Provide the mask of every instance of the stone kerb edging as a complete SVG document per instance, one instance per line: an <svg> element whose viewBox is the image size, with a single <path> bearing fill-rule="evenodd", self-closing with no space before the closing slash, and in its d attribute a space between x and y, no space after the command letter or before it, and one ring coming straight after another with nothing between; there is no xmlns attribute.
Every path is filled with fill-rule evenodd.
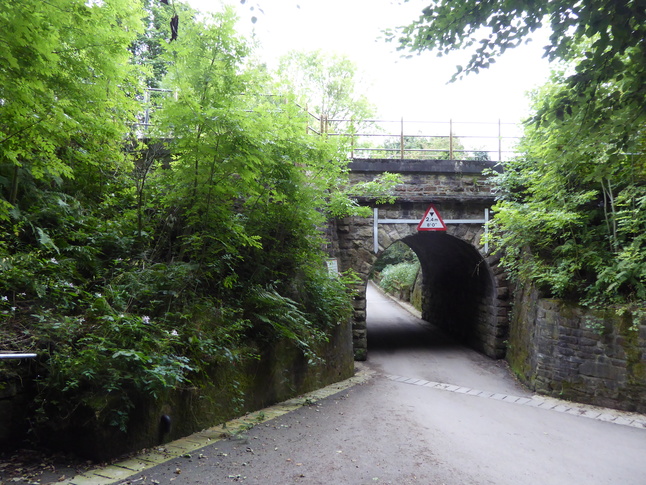
<svg viewBox="0 0 646 485"><path fill-rule="evenodd" d="M552 411L570 414L591 419L642 429L646 429L646 416L641 414L622 411L566 401L544 396L533 396L529 398L473 389L455 385L393 375L384 375L387 379L397 382L461 394L471 395L477 397L502 401L512 404L529 406Z"/></svg>

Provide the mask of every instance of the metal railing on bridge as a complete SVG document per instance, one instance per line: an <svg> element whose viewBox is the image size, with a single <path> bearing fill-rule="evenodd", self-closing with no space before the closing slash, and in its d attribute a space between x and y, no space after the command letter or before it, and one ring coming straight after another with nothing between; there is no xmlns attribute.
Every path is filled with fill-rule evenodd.
<svg viewBox="0 0 646 485"><path fill-rule="evenodd" d="M341 137L345 140L349 158L398 159L480 160L499 161L508 159L516 153L516 146L522 135L522 129L518 124L500 121L486 122L460 121L430 121L369 119L365 120L331 119L324 115L318 116L308 111L307 107L298 106L307 118L306 132L323 136ZM142 102L143 109L134 128L138 137L142 138L146 136L150 127L154 125L154 113L161 105L164 97L171 96L177 97L177 93L167 89L149 88L144 91Z"/></svg>
<svg viewBox="0 0 646 485"><path fill-rule="evenodd" d="M346 137L349 141L350 158L358 158L480 160L500 161L508 159L517 153L516 146L522 135L522 128L516 123L503 122L499 120L491 122L457 121L452 120L444 121L394 120L363 120L360 124L352 120L330 119L309 113L308 132L330 136Z"/></svg>
<svg viewBox="0 0 646 485"><path fill-rule="evenodd" d="M138 121L134 123L134 130L138 138L145 138L149 130L154 124L152 121L155 111L161 107L163 99L172 93L176 97L177 93L170 89L154 88L145 88L141 101L143 110L141 112L138 117Z"/></svg>

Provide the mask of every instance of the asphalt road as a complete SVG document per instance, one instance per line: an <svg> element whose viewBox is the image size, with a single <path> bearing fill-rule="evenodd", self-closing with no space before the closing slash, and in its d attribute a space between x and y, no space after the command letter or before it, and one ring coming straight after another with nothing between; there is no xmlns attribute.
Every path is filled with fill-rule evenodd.
<svg viewBox="0 0 646 485"><path fill-rule="evenodd" d="M646 418L537 397L518 385L503 364L457 345L370 287L368 295L369 360L358 367L372 375L365 382L256 426L240 434L150 468L119 482L137 484L217 484L240 483L264 485L285 484L327 484L564 485L646 485Z"/></svg>

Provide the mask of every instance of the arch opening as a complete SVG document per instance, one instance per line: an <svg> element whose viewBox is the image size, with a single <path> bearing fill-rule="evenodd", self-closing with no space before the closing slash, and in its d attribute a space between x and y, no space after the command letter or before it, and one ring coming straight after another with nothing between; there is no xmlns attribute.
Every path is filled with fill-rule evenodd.
<svg viewBox="0 0 646 485"><path fill-rule="evenodd" d="M422 270L422 318L434 324L464 344L487 353L484 342L495 324L493 311L495 294L493 277L487 263L476 249L465 241L445 233L425 232L406 237L402 240L413 249L419 258Z"/></svg>
<svg viewBox="0 0 646 485"><path fill-rule="evenodd" d="M459 342L494 358L504 357L502 337L506 329L500 330L500 321L497 317L496 282L488 263L474 246L463 240L443 232L422 232L402 237L400 241L410 247L416 254L421 266L421 313L422 319L434 325Z"/></svg>

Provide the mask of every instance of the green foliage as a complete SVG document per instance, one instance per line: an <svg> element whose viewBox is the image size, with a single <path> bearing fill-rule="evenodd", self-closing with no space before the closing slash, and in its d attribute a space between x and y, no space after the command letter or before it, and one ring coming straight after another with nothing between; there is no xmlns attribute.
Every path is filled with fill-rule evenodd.
<svg viewBox="0 0 646 485"><path fill-rule="evenodd" d="M396 186L402 183L401 175L384 172L370 181L366 182L355 183L347 187L347 189L333 192L329 195L328 209L330 214L335 217L357 216L368 217L372 214L372 208L359 205L358 199L369 199L373 200L378 204L393 203L396 198L394 194Z"/></svg>
<svg viewBox="0 0 646 485"><path fill-rule="evenodd" d="M168 6L157 0L144 0L144 14L143 21L147 28L138 34L136 38L131 44L129 48L132 55L132 63L138 66L145 78L145 86L151 88L159 88L161 80L167 72L168 65L163 57L164 45L171 36L169 23L174 10L179 9L183 11L189 9L183 4Z"/></svg>
<svg viewBox="0 0 646 485"><path fill-rule="evenodd" d="M379 285L384 291L392 293L411 290L415 283L420 267L420 263L416 254L405 243L397 241L386 249L375 263L371 272L379 274Z"/></svg>
<svg viewBox="0 0 646 485"><path fill-rule="evenodd" d="M632 109L628 106L614 110L611 116L597 120L599 132L584 132L581 128L597 105L573 111L569 118L550 124L535 124L527 126L522 148L525 155L504 164L504 172L493 177L499 189L500 202L494 207L495 219L491 228L495 243L506 251L503 262L514 275L535 280L546 294L580 300L588 305L599 306L629 303L646 299L646 247L643 235L646 225L643 213L646 196L644 185L646 174L643 133L631 124ZM557 99L569 89L561 73L556 72L552 81L535 94L537 105ZM613 92L613 85L599 91L603 103L603 94Z"/></svg>
<svg viewBox="0 0 646 485"><path fill-rule="evenodd" d="M307 134L305 113L290 99L265 95L278 88L263 68L251 65L248 43L237 34L232 10L202 18L185 5L161 6L148 2L146 10L127 0L82 1L56 0L49 2L3 2L0 17L9 28L1 33L0 91L0 344L8 350L33 350L42 354L36 401L41 426L63 426L82 416L125 430L136 396L156 396L191 383L192 378L212 367L258 357L253 343L289 339L313 362L330 329L352 313L349 277L333 278L326 271L322 230L329 216L361 213L357 197L388 200L397 181L392 175L353 190L347 189L347 163L338 159L339 148L334 140ZM145 141L130 139L144 80L169 91L160 100ZM168 44L168 16L178 13L182 35Z"/></svg>
<svg viewBox="0 0 646 485"><path fill-rule="evenodd" d="M379 147L374 147L369 141L363 142L361 147L355 150L370 149L369 154L370 158L379 158L388 159L397 158L425 160L433 159L438 160L471 160L486 161L490 160L489 153L480 149L470 150L466 149L462 140L457 136L428 136L420 134L411 136L406 136L402 139L398 136L389 136Z"/></svg>
<svg viewBox="0 0 646 485"><path fill-rule="evenodd" d="M355 120L359 123L374 116L375 108L358 89L357 68L353 62L344 56L325 54L320 50L309 52L291 51L280 59L278 71L280 77L287 85L287 89L298 96L299 101L305 105L310 112L324 116L331 120Z"/></svg>
<svg viewBox="0 0 646 485"><path fill-rule="evenodd" d="M419 262L415 262L413 263L400 263L388 266L381 272L379 285L385 292L394 292L410 290L414 285L420 266Z"/></svg>
<svg viewBox="0 0 646 485"><path fill-rule="evenodd" d="M66 179L89 177L83 182L93 182L102 173L95 168L100 160L106 161L100 168L107 173L124 160L125 154L119 149L137 106L132 95L138 91L134 70L128 63L128 45L142 27L137 3L126 0L106 0L99 5L89 6L82 0L54 0L50 2L8 0L0 8L0 23L4 26L0 35L0 104L0 187L3 197L0 206L0 219L8 220L8 211L28 190L32 180L59 185Z"/></svg>
<svg viewBox="0 0 646 485"><path fill-rule="evenodd" d="M50 351L47 375L39 380L41 390L39 411L43 420L48 420L55 416L64 422L76 408L85 406L93 411L100 422L105 422L125 431L128 419L127 411L135 406L131 397L134 390L156 397L162 390L178 386L187 381L187 376L194 369L190 366L188 357L176 354L174 348L179 342L178 333L174 330L169 331L145 318L123 315L111 315L103 313L95 324L78 319L43 322L41 330L47 332L55 345ZM84 332L78 327L90 327Z"/></svg>
<svg viewBox="0 0 646 485"><path fill-rule="evenodd" d="M417 256L411 248L403 242L397 241L387 248L380 256L373 266L373 271L377 272L381 272L388 266L403 263L411 263L418 262Z"/></svg>
<svg viewBox="0 0 646 485"><path fill-rule="evenodd" d="M263 324L270 325L274 333L278 336L295 342L304 353L310 362L315 362L317 357L311 346L319 342L327 340L324 332L312 327L307 315L300 309L298 304L289 298L282 296L274 289L263 289L257 288L251 291L251 296L247 301L252 307L252 317Z"/></svg>
<svg viewBox="0 0 646 485"><path fill-rule="evenodd" d="M403 140L404 154L404 158L411 159L427 159L450 160L457 160L468 159L465 148L461 140L457 137L437 137L415 136L405 136ZM399 158L402 140L396 139L392 139L387 141L383 144L384 152L378 151L371 152L371 158Z"/></svg>

